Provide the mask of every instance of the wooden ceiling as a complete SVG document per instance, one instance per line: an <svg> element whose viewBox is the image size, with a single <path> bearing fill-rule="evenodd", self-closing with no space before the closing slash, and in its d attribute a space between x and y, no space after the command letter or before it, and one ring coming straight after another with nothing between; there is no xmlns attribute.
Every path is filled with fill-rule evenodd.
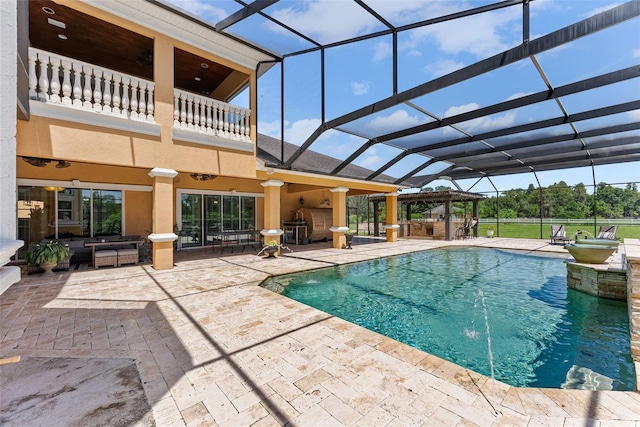
<svg viewBox="0 0 640 427"><path fill-rule="evenodd" d="M43 50L153 81L153 54L154 40L123 28L95 18L49 0L29 0L29 34L31 46ZM216 91L226 79L234 73L232 69L188 52L176 48L174 52L175 74L174 87L191 92L208 96ZM217 99L224 100L232 93L223 93L219 90L215 94ZM49 23L50 18L64 24L65 28ZM59 38L60 33L67 39ZM229 91L237 90L237 86Z"/></svg>

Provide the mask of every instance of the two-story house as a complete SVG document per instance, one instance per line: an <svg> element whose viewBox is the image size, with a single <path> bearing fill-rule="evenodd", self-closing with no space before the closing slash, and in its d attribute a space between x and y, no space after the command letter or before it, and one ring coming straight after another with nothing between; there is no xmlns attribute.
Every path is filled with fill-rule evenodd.
<svg viewBox="0 0 640 427"><path fill-rule="evenodd" d="M257 45L222 34L194 18L157 3L125 0L91 1L13 0L3 4L3 9L14 15L17 26L3 28L3 42L12 29L15 45L3 50L3 58L17 58L17 66L3 83L3 122L15 127L15 138L8 127L3 130L3 165L7 163L10 173L4 186L18 188L12 208L3 208L3 218L10 222L1 237L7 241L23 240L25 248L30 242L61 236L141 235L153 242L153 266L158 269L172 268L176 234L186 235L185 245L193 247L211 245L216 233L226 230L257 230L268 239L280 239L283 221L305 201L305 207L331 209L331 231L335 248L343 245L346 226L346 194L389 193L391 200L398 186L361 180L267 168L257 149L257 79L281 58ZM248 95L248 105L234 105L234 97L244 90ZM394 240L395 217L388 215L388 239ZM17 110L16 118L6 117L5 107ZM331 160L318 156L319 161Z"/></svg>

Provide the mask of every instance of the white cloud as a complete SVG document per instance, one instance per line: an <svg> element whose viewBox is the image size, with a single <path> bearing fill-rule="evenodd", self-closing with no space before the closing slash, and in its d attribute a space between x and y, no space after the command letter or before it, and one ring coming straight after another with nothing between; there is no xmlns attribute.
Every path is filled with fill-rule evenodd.
<svg viewBox="0 0 640 427"><path fill-rule="evenodd" d="M435 42L441 51L448 54L468 53L480 57L485 57L505 50L515 44L504 39L509 34L516 34L513 25L521 16L516 8L509 8L501 11L476 15L465 18L419 28L411 32L410 38L412 45L417 46L424 43Z"/></svg>
<svg viewBox="0 0 640 427"><path fill-rule="evenodd" d="M209 1L203 0L169 0L170 3L201 18L211 21L215 23L229 16L230 13L219 7L215 7Z"/></svg>
<svg viewBox="0 0 640 427"><path fill-rule="evenodd" d="M504 114L492 117L482 117L457 124L456 126L465 131L471 133L477 133L503 127L508 127L514 125L517 113L511 111ZM445 112L444 117L449 117L461 114L478 109L479 105L476 103L470 103L459 106L452 106Z"/></svg>
<svg viewBox="0 0 640 427"><path fill-rule="evenodd" d="M636 49L632 51L632 57L636 58L639 57L640 57L640 49Z"/></svg>
<svg viewBox="0 0 640 427"><path fill-rule="evenodd" d="M289 7L274 10L270 13L274 18L303 33L320 43L324 44L372 32L375 29L381 29L381 25L375 17L365 11L354 2L348 1L320 0L308 0L297 2L287 3L293 5ZM271 23L268 28L281 33L289 32Z"/></svg>
<svg viewBox="0 0 640 427"><path fill-rule="evenodd" d="M364 95L368 93L369 91L370 85L371 83L367 81L362 81L360 82L355 82L351 84L352 92L353 90L353 95L358 96Z"/></svg>
<svg viewBox="0 0 640 427"><path fill-rule="evenodd" d="M374 134L379 135L389 133L395 130L417 126L425 121L416 116L412 116L405 110L397 110L387 116L379 116L374 118L367 124L366 129Z"/></svg>
<svg viewBox="0 0 640 427"><path fill-rule="evenodd" d="M445 59L436 61L425 66L425 70L433 76L438 77L443 76L459 69L463 68L466 65L462 62Z"/></svg>
<svg viewBox="0 0 640 427"><path fill-rule="evenodd" d="M258 126L259 133L276 138L280 138L281 122L278 120L270 122L259 121ZM289 123L285 121L285 128Z"/></svg>
<svg viewBox="0 0 640 427"><path fill-rule="evenodd" d="M361 158L356 159L356 164L362 167L370 169L377 169L384 159L379 155L378 155L375 147L372 147L364 153L364 157L360 156Z"/></svg>
<svg viewBox="0 0 640 427"><path fill-rule="evenodd" d="M640 120L640 110L633 110L628 112L629 117L632 122L639 122Z"/></svg>
<svg viewBox="0 0 640 427"><path fill-rule="evenodd" d="M302 145L313 132L321 125L321 119L303 119L292 123L285 121L284 131L285 133L285 141L297 145ZM271 122L259 122L258 129L260 133L276 138L280 138L280 121L276 120ZM318 140L322 140L332 137L337 131L333 130L329 130L322 133Z"/></svg>
<svg viewBox="0 0 640 427"><path fill-rule="evenodd" d="M393 52L392 49L392 44L385 42L378 42L374 47L374 54L373 59L372 57L373 62L378 62L387 57L391 57Z"/></svg>
<svg viewBox="0 0 640 427"><path fill-rule="evenodd" d="M407 52L407 54L408 56L413 57L420 57L422 56L422 52L416 49L412 49Z"/></svg>
<svg viewBox="0 0 640 427"><path fill-rule="evenodd" d="M465 105L457 106L453 106L448 109L445 113L444 118L449 117L464 113L466 112L475 110L479 108L479 105L476 103L470 103Z"/></svg>

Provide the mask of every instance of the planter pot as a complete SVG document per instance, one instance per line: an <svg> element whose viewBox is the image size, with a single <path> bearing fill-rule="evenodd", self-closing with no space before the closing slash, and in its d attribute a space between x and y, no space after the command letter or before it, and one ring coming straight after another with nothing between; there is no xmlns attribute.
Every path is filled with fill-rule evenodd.
<svg viewBox="0 0 640 427"><path fill-rule="evenodd" d="M271 258L276 256L275 255L278 251L278 247L276 246L267 246L266 248L265 246L264 252L267 253L267 257Z"/></svg>
<svg viewBox="0 0 640 427"><path fill-rule="evenodd" d="M494 230L487 230L487 237L492 238L494 234Z"/></svg>
<svg viewBox="0 0 640 427"><path fill-rule="evenodd" d="M51 270L57 266L57 262L52 262L47 261L39 263L41 264L38 265L44 270L44 274L42 275L49 276L54 275L53 271Z"/></svg>

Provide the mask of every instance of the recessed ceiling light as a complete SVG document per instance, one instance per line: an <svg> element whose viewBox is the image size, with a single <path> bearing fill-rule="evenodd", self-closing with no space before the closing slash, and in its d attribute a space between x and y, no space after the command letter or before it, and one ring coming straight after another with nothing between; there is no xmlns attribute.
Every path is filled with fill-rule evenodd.
<svg viewBox="0 0 640 427"><path fill-rule="evenodd" d="M63 40L67 40L69 38L66 35L62 34L58 34L58 37Z"/></svg>
<svg viewBox="0 0 640 427"><path fill-rule="evenodd" d="M195 81L201 81L201 78L199 77L195 77Z"/></svg>
<svg viewBox="0 0 640 427"><path fill-rule="evenodd" d="M42 9L45 13L53 15L54 13L55 15L55 11L52 8L48 7L44 6L46 7L42 7Z"/></svg>
<svg viewBox="0 0 640 427"><path fill-rule="evenodd" d="M54 26L64 29L66 29L66 25L65 23L51 18L47 18L48 23Z"/></svg>
<svg viewBox="0 0 640 427"><path fill-rule="evenodd" d="M205 69L206 69L210 66L206 63L201 63L201 67Z"/></svg>

